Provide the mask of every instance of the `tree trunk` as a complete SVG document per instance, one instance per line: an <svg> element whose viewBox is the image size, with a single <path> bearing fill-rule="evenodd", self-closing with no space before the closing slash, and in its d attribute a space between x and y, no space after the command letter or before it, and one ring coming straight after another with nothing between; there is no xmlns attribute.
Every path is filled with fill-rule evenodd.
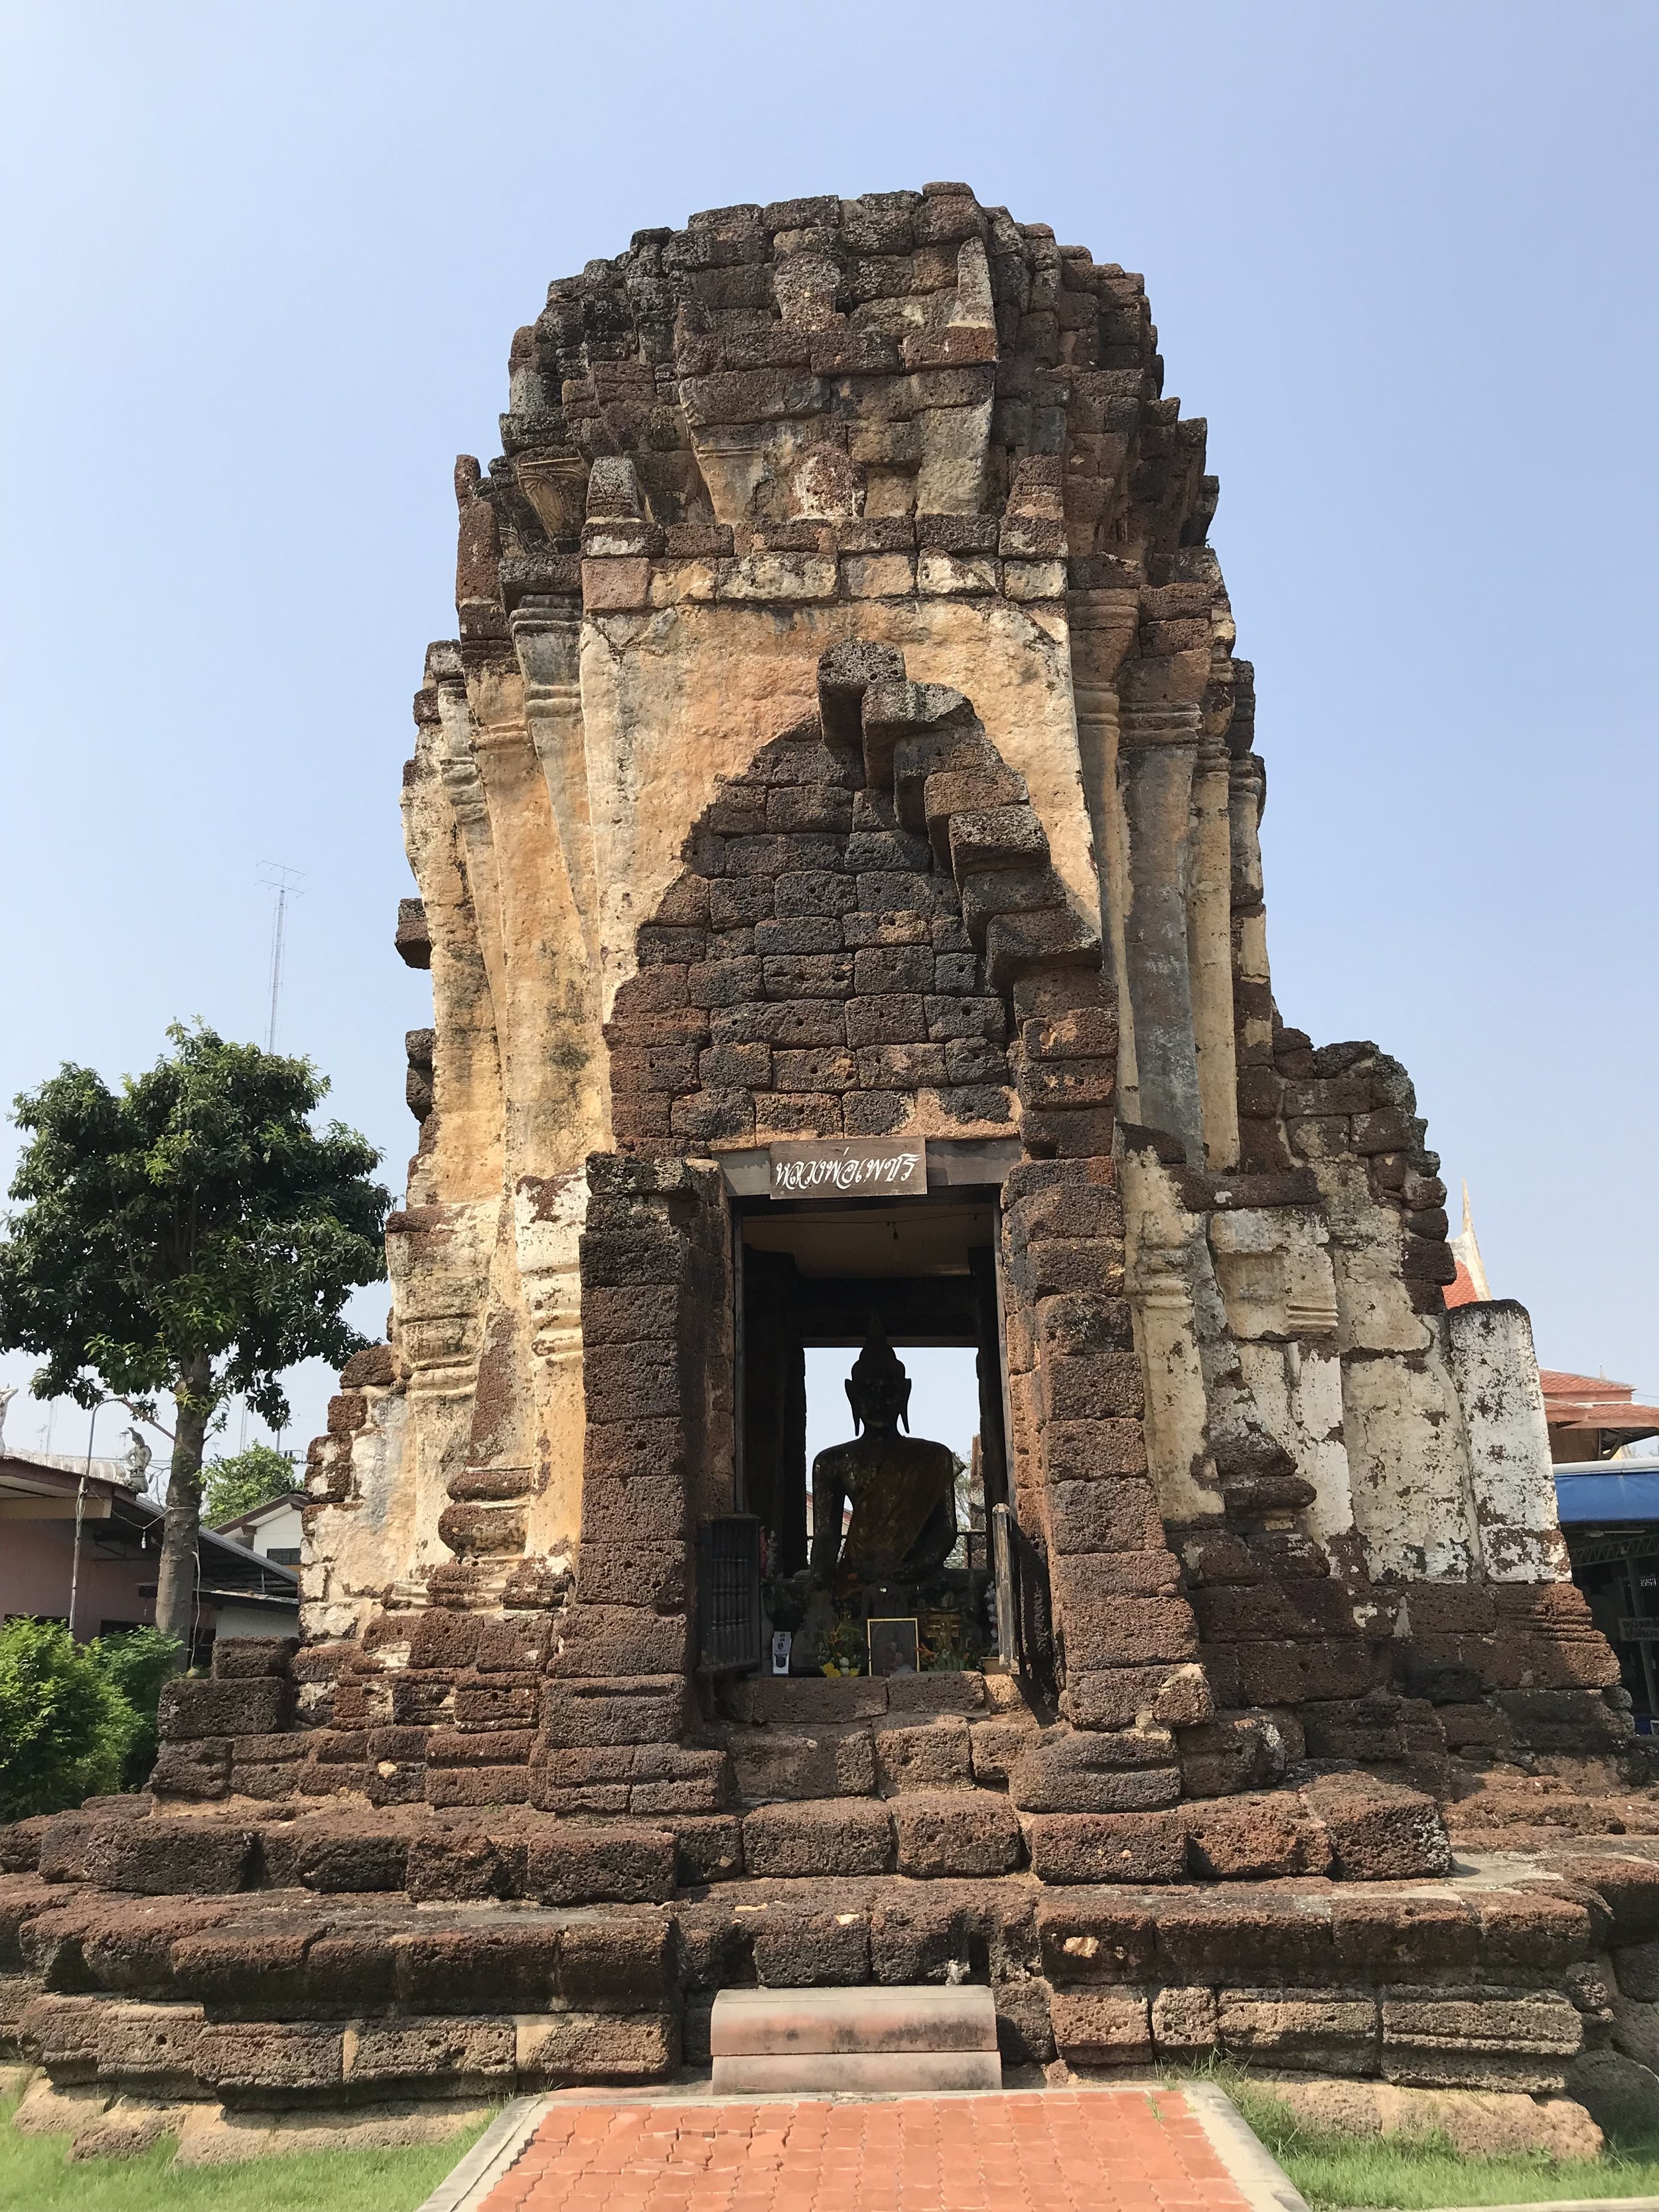
<svg viewBox="0 0 1659 2212"><path fill-rule="evenodd" d="M189 1362L175 1393L177 1419L164 1516L156 1606L156 1627L179 1640L182 1647L180 1666L189 1665L195 1611L204 1449L211 1407L208 1394L211 1373L206 1355L197 1355Z"/></svg>

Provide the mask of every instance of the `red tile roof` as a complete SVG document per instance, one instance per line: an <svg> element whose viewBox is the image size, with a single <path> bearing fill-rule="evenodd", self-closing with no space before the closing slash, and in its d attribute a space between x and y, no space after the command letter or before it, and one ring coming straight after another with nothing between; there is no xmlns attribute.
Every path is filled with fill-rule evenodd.
<svg viewBox="0 0 1659 2212"><path fill-rule="evenodd" d="M1659 1408L1634 1403L1634 1387L1602 1377L1593 1377L1560 1370L1540 1370L1548 1425L1578 1431L1603 1431L1636 1435L1659 1433Z"/></svg>

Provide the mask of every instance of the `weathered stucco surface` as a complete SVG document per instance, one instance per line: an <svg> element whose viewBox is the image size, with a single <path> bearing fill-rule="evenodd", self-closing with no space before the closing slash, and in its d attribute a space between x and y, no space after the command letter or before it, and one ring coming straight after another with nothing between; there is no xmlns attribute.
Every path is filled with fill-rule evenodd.
<svg viewBox="0 0 1659 2212"><path fill-rule="evenodd" d="M1516 1302L1502 1299L1454 1309L1446 1316L1451 1370L1460 1399L1468 1443L1471 1491L1486 1571L1495 1583L1525 1583L1566 1576L1565 1546L1557 1518L1552 1458L1542 1391L1528 1316Z"/></svg>
<svg viewBox="0 0 1659 2212"><path fill-rule="evenodd" d="M598 924L606 1014L618 984L635 970L636 934L678 871L686 830L715 796L722 780L741 774L767 741L816 711L817 664L822 652L852 636L897 647L911 681L948 685L968 695L1002 759L1026 778L1057 869L1080 913L1098 926L1100 887L1082 787L1065 621L1056 607L1041 614L993 596L959 599L875 599L802 606L781 623L775 608L685 605L649 615L609 617L584 624L581 663L588 804L602 893Z"/></svg>

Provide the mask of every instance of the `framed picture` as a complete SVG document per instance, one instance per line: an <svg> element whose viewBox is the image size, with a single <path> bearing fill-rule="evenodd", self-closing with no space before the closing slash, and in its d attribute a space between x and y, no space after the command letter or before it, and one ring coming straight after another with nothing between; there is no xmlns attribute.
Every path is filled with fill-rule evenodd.
<svg viewBox="0 0 1659 2212"><path fill-rule="evenodd" d="M919 1634L916 1618L872 1618L866 1623L870 1675L888 1676L918 1673Z"/></svg>

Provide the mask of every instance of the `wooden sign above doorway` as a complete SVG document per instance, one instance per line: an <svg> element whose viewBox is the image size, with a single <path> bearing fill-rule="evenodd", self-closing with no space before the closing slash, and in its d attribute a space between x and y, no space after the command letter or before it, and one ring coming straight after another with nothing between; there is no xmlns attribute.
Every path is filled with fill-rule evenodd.
<svg viewBox="0 0 1659 2212"><path fill-rule="evenodd" d="M775 1143L769 1146L769 1195L775 1200L820 1197L880 1197L927 1194L927 1179L925 1139L918 1137L907 1139L818 1140Z"/></svg>

